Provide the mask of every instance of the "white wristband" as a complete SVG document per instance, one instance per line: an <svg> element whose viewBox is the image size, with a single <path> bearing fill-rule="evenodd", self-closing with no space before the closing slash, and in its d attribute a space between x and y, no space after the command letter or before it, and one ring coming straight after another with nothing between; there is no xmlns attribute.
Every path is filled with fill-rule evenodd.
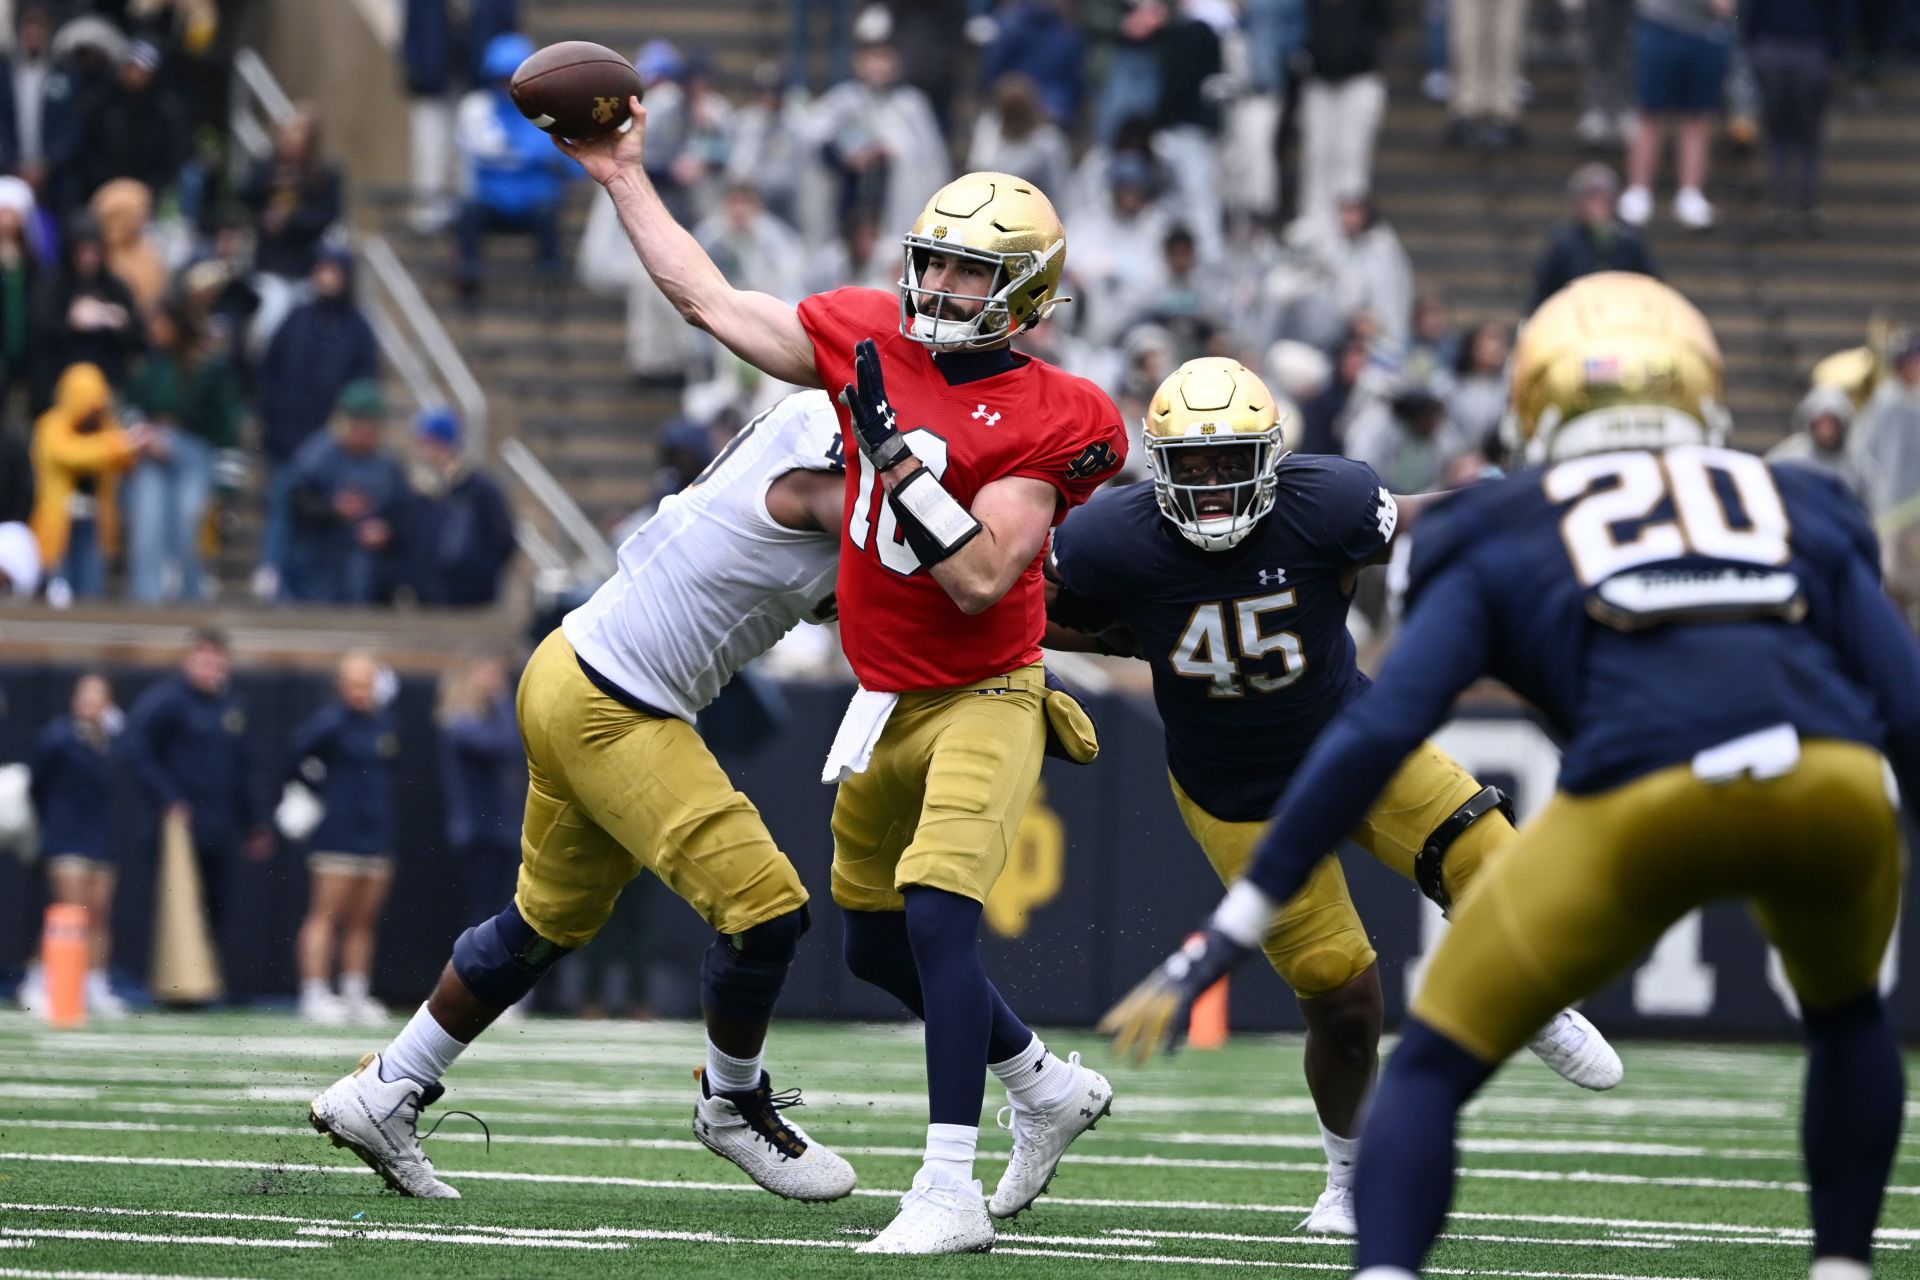
<svg viewBox="0 0 1920 1280"><path fill-rule="evenodd" d="M973 536L980 528L974 517L952 497L932 474L923 467L894 489L891 496L943 550L950 552Z"/></svg>
<svg viewBox="0 0 1920 1280"><path fill-rule="evenodd" d="M1234 882L1211 918L1211 925L1240 945L1251 948L1261 945L1278 909L1277 905L1261 890L1243 878Z"/></svg>

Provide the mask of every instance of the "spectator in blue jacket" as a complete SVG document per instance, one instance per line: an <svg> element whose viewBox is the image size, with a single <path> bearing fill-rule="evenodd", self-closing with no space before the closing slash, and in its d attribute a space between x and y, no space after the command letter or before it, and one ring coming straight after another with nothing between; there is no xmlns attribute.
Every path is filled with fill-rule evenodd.
<svg viewBox="0 0 1920 1280"><path fill-rule="evenodd" d="M407 484L399 463L381 448L385 410L376 384L365 381L351 384L340 394L337 429L310 438L290 464L289 503L292 525L282 586L286 598L297 601L361 604L388 602L395 585L395 529L407 498Z"/></svg>
<svg viewBox="0 0 1920 1280"><path fill-rule="evenodd" d="M558 211L563 188L574 166L512 103L507 84L520 63L534 52L533 43L522 35L496 36L488 45L481 66L485 85L468 94L459 107L458 144L466 166L468 184L458 221L458 284L463 296L472 297L478 293L482 233L503 230L533 234L539 267L550 274L559 272Z"/></svg>
<svg viewBox="0 0 1920 1280"><path fill-rule="evenodd" d="M179 673L159 681L134 703L123 740L125 757L159 809L188 821L202 885L203 905L218 937L234 861L242 855L260 862L272 856L273 847L257 785L246 707L230 687L230 649L223 632L206 629L194 632Z"/></svg>
<svg viewBox="0 0 1920 1280"><path fill-rule="evenodd" d="M513 894L521 856L519 835L528 777L506 667L495 658L481 658L461 664L442 677L437 718L440 734L439 751L448 851L459 866L468 905L467 919L483 919Z"/></svg>
<svg viewBox="0 0 1920 1280"><path fill-rule="evenodd" d="M292 526L290 503L293 458L310 439L323 430L349 384L374 378L378 371L378 344L371 325L354 300L353 259L344 250L322 251L309 275L313 297L293 308L275 330L258 370L259 413L268 478L261 572L256 576L255 593L271 599L285 576Z"/></svg>
<svg viewBox="0 0 1920 1280"><path fill-rule="evenodd" d="M1065 0L1015 0L994 15L995 35L983 52L979 82L984 88L1009 72L1025 72L1039 88L1041 101L1052 121L1070 132L1076 123L1085 88L1085 40L1078 26L1069 19Z"/></svg>
<svg viewBox="0 0 1920 1280"><path fill-rule="evenodd" d="M444 229L454 216L449 198L453 173L455 104L458 94L473 85L483 83L477 67L493 37L518 29L518 0L466 0L452 8L464 11L464 19L450 10L449 0L405 0L401 53L403 76L410 103L411 172L414 202L412 225L422 233Z"/></svg>
<svg viewBox="0 0 1920 1280"><path fill-rule="evenodd" d="M308 911L298 934L296 955L301 984L300 1009L305 1019L328 1024L384 1022L386 1011L369 995L378 924L392 879L395 842L395 771L399 748L398 725L379 698L383 672L373 658L362 651L344 655L337 669L338 699L304 723L294 736L284 780L303 784L317 795L324 813L309 839L310 893ZM339 994L329 985L338 959Z"/></svg>
<svg viewBox="0 0 1920 1280"><path fill-rule="evenodd" d="M516 547L513 514L504 493L463 448L461 422L449 408L437 407L421 412L416 421L413 485L400 535L405 577L419 603L469 608L490 605L498 598L502 574Z"/></svg>
<svg viewBox="0 0 1920 1280"><path fill-rule="evenodd" d="M92 936L86 1002L90 1012L107 1017L124 1016L126 1006L111 990L108 973L111 950L111 916L117 869L110 828L110 747L123 722L105 677L87 673L74 685L70 714L50 722L36 738L29 762L32 800L37 817L51 901L84 906ZM29 972L29 986L37 977Z"/></svg>

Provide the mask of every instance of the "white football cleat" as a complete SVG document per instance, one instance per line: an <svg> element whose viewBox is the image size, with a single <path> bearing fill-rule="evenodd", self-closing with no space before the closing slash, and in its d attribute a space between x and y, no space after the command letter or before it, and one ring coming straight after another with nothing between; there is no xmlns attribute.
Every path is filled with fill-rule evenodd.
<svg viewBox="0 0 1920 1280"><path fill-rule="evenodd" d="M848 1196L856 1185L856 1174L846 1159L815 1141L780 1113L788 1107L802 1105L797 1088L777 1095L770 1091L770 1078L763 1070L757 1089L741 1093L714 1093L709 1090L703 1069L697 1069L701 1095L695 1109L693 1131L702 1144L743 1171L759 1186L782 1197L811 1202L833 1201Z"/></svg>
<svg viewBox="0 0 1920 1280"><path fill-rule="evenodd" d="M1299 1230L1313 1234L1356 1236L1357 1231L1352 1188L1329 1183L1318 1198L1312 1210L1299 1226Z"/></svg>
<svg viewBox="0 0 1920 1280"><path fill-rule="evenodd" d="M1618 1055L1593 1024L1577 1011L1568 1008L1555 1016L1527 1045L1530 1050L1564 1079L1583 1088L1595 1091L1608 1091L1621 1083L1625 1069Z"/></svg>
<svg viewBox="0 0 1920 1280"><path fill-rule="evenodd" d="M1011 1129L1015 1140L1006 1168L988 1204L993 1218L1010 1219L1026 1209L1046 1190L1065 1151L1074 1140L1112 1112L1113 1088L1103 1075L1080 1064L1080 1054L1072 1053L1066 1059L1074 1075L1072 1086L1060 1100L1045 1108L1028 1108L1009 1095L1009 1106L1002 1108L996 1119L1002 1128Z"/></svg>
<svg viewBox="0 0 1920 1280"><path fill-rule="evenodd" d="M404 1195L425 1198L459 1199L461 1193L436 1178L432 1163L422 1150L416 1128L421 1110L444 1095L443 1085L423 1086L405 1077L388 1083L380 1075L378 1054L367 1053L357 1069L322 1092L310 1105L310 1121L316 1130L331 1137L334 1145L352 1150L394 1190Z"/></svg>
<svg viewBox="0 0 1920 1280"><path fill-rule="evenodd" d="M940 1255L991 1251L996 1235L983 1200L980 1182L946 1182L924 1167L916 1175L893 1221L881 1233L857 1248L856 1252L878 1254Z"/></svg>

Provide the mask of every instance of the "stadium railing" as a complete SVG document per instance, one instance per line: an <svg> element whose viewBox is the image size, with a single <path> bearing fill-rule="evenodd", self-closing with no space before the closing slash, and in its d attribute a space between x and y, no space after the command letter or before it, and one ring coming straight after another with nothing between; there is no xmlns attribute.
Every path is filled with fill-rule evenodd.
<svg viewBox="0 0 1920 1280"><path fill-rule="evenodd" d="M357 252L363 266L361 300L385 359L416 409L436 404L452 404L463 417L469 450L484 461L494 457L514 479L522 493L544 511L550 527L572 547L569 555L523 514L516 524L516 539L536 570L536 589L561 590L576 581L601 578L612 572L615 561L610 543L533 452L511 436L493 443L487 395L408 269L383 235L370 233L360 238ZM264 156L271 150L272 128L294 111L293 103L257 52L243 48L235 55L231 131L246 159Z"/></svg>

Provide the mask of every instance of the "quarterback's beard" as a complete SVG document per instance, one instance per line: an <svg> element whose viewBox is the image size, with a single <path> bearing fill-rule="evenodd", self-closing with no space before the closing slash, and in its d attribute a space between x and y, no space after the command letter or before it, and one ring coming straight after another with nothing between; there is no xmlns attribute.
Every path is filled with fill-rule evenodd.
<svg viewBox="0 0 1920 1280"><path fill-rule="evenodd" d="M947 298L938 298L928 299L923 297L916 308L917 313L927 318L966 324L981 313L977 310L970 315L961 311L958 304Z"/></svg>

